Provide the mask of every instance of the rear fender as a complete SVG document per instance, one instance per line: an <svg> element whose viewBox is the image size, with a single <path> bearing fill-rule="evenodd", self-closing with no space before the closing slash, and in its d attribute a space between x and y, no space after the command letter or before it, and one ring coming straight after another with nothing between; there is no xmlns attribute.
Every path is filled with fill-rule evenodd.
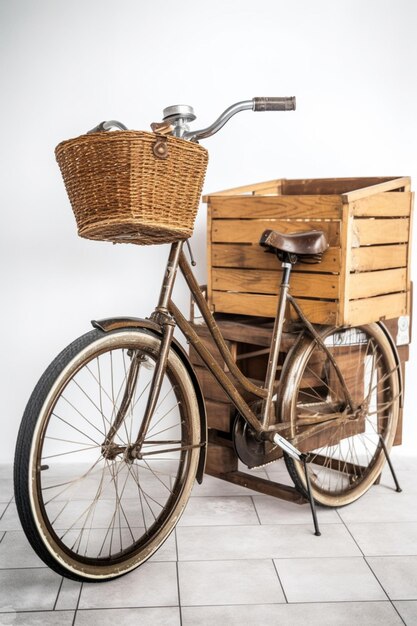
<svg viewBox="0 0 417 626"><path fill-rule="evenodd" d="M398 373L400 390L400 406L402 410L404 403L404 384L401 364L401 360L398 352L396 344L393 337L387 327L382 321L376 322L381 328L384 332L391 346L395 359Z"/></svg>
<svg viewBox="0 0 417 626"><path fill-rule="evenodd" d="M202 483L206 459L207 445L207 421L205 404L202 392L201 387L187 353L178 341L174 338L172 342L172 348L183 363L189 374L193 384L196 394L199 408L201 440L202 445L200 452L197 474L197 480L200 485ZM161 337L163 332L162 327L158 324L149 319L133 318L109 318L102 320L94 320L91 322L94 328L107 332L123 329L132 328L144 329L152 332Z"/></svg>

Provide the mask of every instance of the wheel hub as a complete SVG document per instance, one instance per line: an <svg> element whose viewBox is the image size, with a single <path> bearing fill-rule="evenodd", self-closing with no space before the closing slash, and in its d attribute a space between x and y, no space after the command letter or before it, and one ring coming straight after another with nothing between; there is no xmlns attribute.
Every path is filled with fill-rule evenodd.
<svg viewBox="0 0 417 626"><path fill-rule="evenodd" d="M113 443L103 444L101 450L102 456L108 460L113 460L120 454L124 454L125 458L128 452L129 447L123 446L119 446ZM129 453L130 456L130 450Z"/></svg>

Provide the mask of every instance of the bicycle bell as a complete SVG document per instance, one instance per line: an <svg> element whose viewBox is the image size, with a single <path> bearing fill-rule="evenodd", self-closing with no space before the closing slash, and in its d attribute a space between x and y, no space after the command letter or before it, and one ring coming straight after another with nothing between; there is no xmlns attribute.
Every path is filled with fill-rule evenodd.
<svg viewBox="0 0 417 626"><path fill-rule="evenodd" d="M189 129L188 123L194 121L196 118L193 107L189 105L173 105L163 109L163 120L169 122L173 127L173 135L177 137L182 137Z"/></svg>

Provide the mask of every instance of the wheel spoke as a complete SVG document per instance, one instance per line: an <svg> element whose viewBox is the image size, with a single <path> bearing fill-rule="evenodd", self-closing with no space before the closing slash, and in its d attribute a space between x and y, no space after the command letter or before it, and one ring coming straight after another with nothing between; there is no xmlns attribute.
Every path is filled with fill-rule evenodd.
<svg viewBox="0 0 417 626"><path fill-rule="evenodd" d="M88 435L63 418L56 413L55 412L51 414L63 423L64 423L71 428L83 435L91 441L98 446L100 445L98 442Z"/></svg>
<svg viewBox="0 0 417 626"><path fill-rule="evenodd" d="M94 330L77 340L60 355L41 380L28 410L33 441L26 434L20 457L31 460L22 481L35 506L21 512L25 528L30 535L41 558L55 559L57 572L87 580L117 577L146 560L168 536L181 513L190 494L197 469L200 448L198 406L192 382L180 358L173 352L169 352L166 370L162 378L160 395L138 459L134 458L134 446L150 391L157 356L160 352L161 340L154 333L131 329L123 329L109 332ZM111 429L117 418L117 431Z"/></svg>
<svg viewBox="0 0 417 626"><path fill-rule="evenodd" d="M295 432L300 438L302 450L308 452L310 462L314 467L312 486L314 497L320 502L327 504L353 501L372 485L385 460L379 440L381 433L387 443L392 441L397 417L400 392L396 383L398 379L398 365L395 361L389 342L379 328L373 325L356 330L352 330L347 343L340 341L340 330L335 339L326 339L326 345L337 364L355 406L355 412L345 412L346 418L333 425L325 416L343 410L345 392L332 361L318 343L313 344L308 340L300 344L293 356L293 371L288 372L286 381L295 388L287 394L289 407L281 407L281 414L288 415L292 413ZM296 483L304 489L304 472L301 465L287 459L287 464ZM307 418L316 417L320 423L320 416L329 423L329 427L314 434L314 430ZM303 440L302 433L309 428L308 434ZM348 344L351 337L355 343ZM304 350L309 350L307 358Z"/></svg>

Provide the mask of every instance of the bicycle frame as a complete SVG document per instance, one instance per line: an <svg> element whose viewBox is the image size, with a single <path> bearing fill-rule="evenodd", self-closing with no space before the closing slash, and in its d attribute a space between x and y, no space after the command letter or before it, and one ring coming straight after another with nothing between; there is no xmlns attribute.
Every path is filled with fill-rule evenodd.
<svg viewBox="0 0 417 626"><path fill-rule="evenodd" d="M135 445L140 446L146 434L147 427L157 401L175 326L176 324L187 340L192 345L207 368L257 435L262 439L271 441L285 448L285 444L290 445L287 451L291 452L293 447L289 442L277 433L290 429L290 438L296 435L290 422L272 423L275 419L272 400L275 393L280 393L276 386L275 377L287 302L294 307L303 324L306 331L320 344L331 359L346 395L347 403L353 413L355 407L338 366L317 330L310 324L297 304L288 292L291 267L291 263L283 263L284 270L273 331L265 383L262 387L254 384L239 370L224 340L183 252L183 241L172 243L158 304L150 319L160 325L163 331L161 347L148 404ZM258 418L232 382L204 345L191 325L182 314L171 298L178 268L180 269L206 323L210 333L232 376L244 390L262 399L262 417ZM312 426L304 436L298 437L298 442L329 426L329 420L335 427L339 421L345 419L345 415L335 414L324 421L322 415L319 424Z"/></svg>

